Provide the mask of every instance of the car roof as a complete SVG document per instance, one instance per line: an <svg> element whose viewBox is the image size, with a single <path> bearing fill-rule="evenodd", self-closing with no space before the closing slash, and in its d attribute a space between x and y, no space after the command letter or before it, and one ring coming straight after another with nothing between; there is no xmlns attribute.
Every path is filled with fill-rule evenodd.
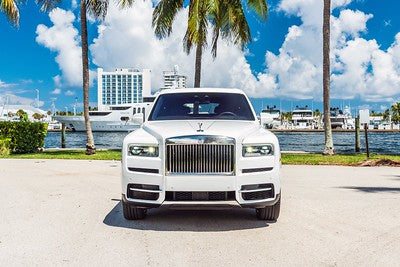
<svg viewBox="0 0 400 267"><path fill-rule="evenodd" d="M244 94L244 92L242 90L233 88L180 88L178 89L165 89L159 92L160 96L162 94L166 94L185 93L191 93L195 92L204 93L229 93Z"/></svg>

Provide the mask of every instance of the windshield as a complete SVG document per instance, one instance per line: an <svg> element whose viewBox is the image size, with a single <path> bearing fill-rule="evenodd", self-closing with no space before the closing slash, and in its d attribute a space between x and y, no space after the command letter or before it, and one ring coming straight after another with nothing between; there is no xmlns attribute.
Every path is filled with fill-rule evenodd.
<svg viewBox="0 0 400 267"><path fill-rule="evenodd" d="M254 116L247 100L243 94L225 93L194 93L167 94L161 95L156 102L148 120L174 120L197 119L228 120L254 120Z"/></svg>

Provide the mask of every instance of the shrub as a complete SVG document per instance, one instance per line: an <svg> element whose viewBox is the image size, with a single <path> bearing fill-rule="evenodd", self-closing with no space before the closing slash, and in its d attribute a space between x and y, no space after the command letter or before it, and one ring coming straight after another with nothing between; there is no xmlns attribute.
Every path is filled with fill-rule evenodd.
<svg viewBox="0 0 400 267"><path fill-rule="evenodd" d="M0 122L0 136L3 136L5 138L10 139L9 149L11 153L33 153L38 151L38 149L44 147L44 140L46 136L47 132L47 123L19 121L21 122Z"/></svg>
<svg viewBox="0 0 400 267"><path fill-rule="evenodd" d="M4 156L5 155L9 155L10 153L10 147L11 139L9 138L4 138L0 137L0 155Z"/></svg>

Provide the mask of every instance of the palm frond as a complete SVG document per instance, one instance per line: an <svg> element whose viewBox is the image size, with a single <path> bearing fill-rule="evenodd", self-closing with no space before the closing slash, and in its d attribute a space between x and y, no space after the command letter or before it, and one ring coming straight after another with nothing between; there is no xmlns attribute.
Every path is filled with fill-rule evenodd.
<svg viewBox="0 0 400 267"><path fill-rule="evenodd" d="M154 29L156 37L160 39L164 38L170 35L172 31L172 25L177 12L183 8L183 4L184 0L161 0L154 9L152 19L152 26Z"/></svg>
<svg viewBox="0 0 400 267"><path fill-rule="evenodd" d="M61 0L36 0L36 4L40 5L41 7L41 11L48 12L46 11L51 11L53 9L59 4L63 1Z"/></svg>
<svg viewBox="0 0 400 267"><path fill-rule="evenodd" d="M251 40L251 35L249 26L246 19L242 4L240 0L218 0L214 2L213 10L210 13L210 19L213 26L212 53L213 57L215 58L217 54L217 46L218 40L220 36L224 39L232 42L236 45L238 45L242 48L248 44Z"/></svg>
<svg viewBox="0 0 400 267"><path fill-rule="evenodd" d="M124 8L131 7L135 1L136 0L117 0L117 4L121 7L119 8Z"/></svg>
<svg viewBox="0 0 400 267"><path fill-rule="evenodd" d="M109 2L108 0L83 0L81 1L86 1L87 11L88 13L92 15L97 19L99 19L104 20L107 13Z"/></svg>
<svg viewBox="0 0 400 267"><path fill-rule="evenodd" d="M0 11L4 12L7 17L9 21L17 27L19 26L19 11L17 6L14 0L0 0Z"/></svg>
<svg viewBox="0 0 400 267"><path fill-rule="evenodd" d="M265 0L247 0L247 6L254 10L255 12L261 19L266 20L267 20L268 14L268 8L267 4Z"/></svg>
<svg viewBox="0 0 400 267"><path fill-rule="evenodd" d="M184 48L185 52L189 54L193 44L200 45L203 47L207 47L207 38L208 20L208 16L210 11L212 7L212 0L190 0L188 19L188 25L184 40Z"/></svg>
<svg viewBox="0 0 400 267"><path fill-rule="evenodd" d="M212 50L211 50L213 58L215 59L217 55L217 47L220 34L220 32L226 19L225 12L223 12L223 9L226 8L226 0L215 0L217 1L213 1L209 16L210 21L213 26L212 46Z"/></svg>

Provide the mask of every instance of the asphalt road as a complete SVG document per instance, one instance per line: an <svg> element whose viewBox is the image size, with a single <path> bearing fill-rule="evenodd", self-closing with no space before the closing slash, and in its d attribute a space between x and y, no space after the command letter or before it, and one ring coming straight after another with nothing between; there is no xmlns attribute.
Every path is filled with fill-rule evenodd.
<svg viewBox="0 0 400 267"><path fill-rule="evenodd" d="M365 168L322 166L283 166L283 193L281 216L276 224L257 221L253 210L202 211L176 211L164 209L150 210L147 220L130 222L123 219L120 202L120 187L119 183L120 163L109 161L35 160L14 160L0 159L0 265L92 265L111 266L128 265L132 266L153 265L181 266L190 264L198 266L221 265L340 265L398 265L400 261L400 168L381 167L375 168Z"/></svg>

